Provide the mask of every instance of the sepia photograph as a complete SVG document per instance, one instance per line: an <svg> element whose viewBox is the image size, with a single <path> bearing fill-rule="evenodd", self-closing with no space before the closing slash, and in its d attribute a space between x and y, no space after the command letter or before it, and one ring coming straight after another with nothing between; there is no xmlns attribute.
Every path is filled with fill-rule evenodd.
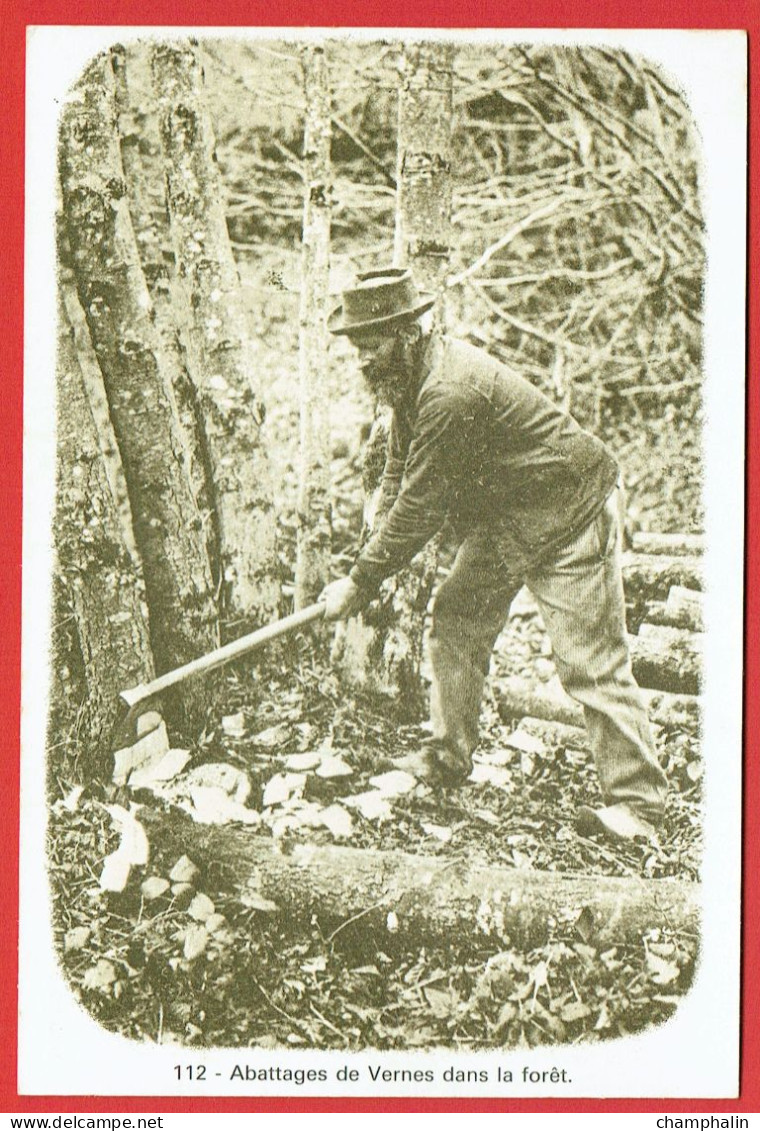
<svg viewBox="0 0 760 1131"><path fill-rule="evenodd" d="M727 1096L738 1083L738 971L741 732L741 524L719 527L728 499L742 512L743 355L711 355L711 323L723 301L743 332L743 310L710 282L714 165L688 89L644 44L620 35L225 30L107 28L92 53L79 46L55 101L50 207L38 237L48 248L49 362L27 375L27 478L36 565L24 601L38 647L24 677L32 768L21 794L35 862L26 870L26 937L49 949L57 987L90 1035L165 1061L163 1087L181 1094L335 1093L339 1079L359 1093L604 1094L616 1056L630 1093L642 1039L653 1040L637 1095L662 1084L677 1025L725 1035L723 1058L706 1044L689 1064L669 1063L676 1095L713 1055ZM668 33L672 55L709 36L736 90L742 91L745 41L740 33ZM46 996L27 963L21 1002ZM598 1056L594 1082L575 1068ZM727 167L742 175L741 142Z"/></svg>

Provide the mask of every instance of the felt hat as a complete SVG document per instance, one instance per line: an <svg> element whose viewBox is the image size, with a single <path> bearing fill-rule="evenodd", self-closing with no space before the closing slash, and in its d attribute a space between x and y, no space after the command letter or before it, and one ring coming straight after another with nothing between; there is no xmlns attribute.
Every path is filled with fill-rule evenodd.
<svg viewBox="0 0 760 1131"><path fill-rule="evenodd" d="M435 295L418 291L410 272L406 269L387 268L359 274L357 286L343 291L342 304L333 310L327 321L328 330L334 334L350 335L374 328L387 327L416 318L432 307L435 301Z"/></svg>

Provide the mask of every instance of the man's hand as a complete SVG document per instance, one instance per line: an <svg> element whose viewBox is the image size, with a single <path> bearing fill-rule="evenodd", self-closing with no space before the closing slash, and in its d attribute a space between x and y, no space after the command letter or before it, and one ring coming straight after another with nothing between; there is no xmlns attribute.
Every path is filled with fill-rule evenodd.
<svg viewBox="0 0 760 1131"><path fill-rule="evenodd" d="M347 576L331 583L325 587L320 596L320 600L325 602L325 620L330 621L343 620L359 612L368 603L367 599L351 578Z"/></svg>

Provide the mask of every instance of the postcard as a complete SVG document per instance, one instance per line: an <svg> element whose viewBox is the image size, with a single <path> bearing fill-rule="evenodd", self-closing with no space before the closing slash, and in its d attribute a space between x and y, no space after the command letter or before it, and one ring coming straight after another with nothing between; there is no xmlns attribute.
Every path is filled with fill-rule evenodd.
<svg viewBox="0 0 760 1131"><path fill-rule="evenodd" d="M19 1042L19 1095L126 1097L406 1097L570 1100L575 1097L737 1097L739 1087L742 776L747 40L742 31L38 26L28 28Z"/></svg>

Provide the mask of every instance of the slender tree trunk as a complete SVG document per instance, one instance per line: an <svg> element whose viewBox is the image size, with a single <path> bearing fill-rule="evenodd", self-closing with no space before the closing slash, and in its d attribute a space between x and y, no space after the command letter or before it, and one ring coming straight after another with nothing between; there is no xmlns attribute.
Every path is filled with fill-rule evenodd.
<svg viewBox="0 0 760 1131"><path fill-rule="evenodd" d="M445 43L426 42L407 44L404 49L402 79L399 101L397 170L398 195L394 256L397 265L409 265L421 289L438 294L435 326L440 333L445 331L444 297L451 242L451 173L453 85L453 46Z"/></svg>
<svg viewBox="0 0 760 1131"><path fill-rule="evenodd" d="M307 111L304 147L304 203L300 321L300 453L295 603L297 608L311 604L329 579L331 539L330 472L330 440L328 404L323 385L327 364L327 335L326 324L329 270L331 194L330 176L331 106L324 46L309 43L303 50L304 89Z"/></svg>
<svg viewBox="0 0 760 1131"><path fill-rule="evenodd" d="M191 336L194 358L191 372L197 375L214 489L227 613L245 622L271 619L278 607L279 591L270 471L261 436L265 409L259 395L255 358L241 302L239 277L227 233L223 187L215 161L214 138L203 98L203 76L196 46L188 42L156 44L152 59L155 88L159 102L170 222L178 276L194 315Z"/></svg>
<svg viewBox="0 0 760 1131"><path fill-rule="evenodd" d="M432 333L439 336L445 329L445 278L449 257L451 216L452 48L449 44L415 43L404 46L398 122L397 197L394 262L399 266L409 266L420 288L438 295ZM344 667L359 684L394 697L404 715L418 715L423 699L421 672L426 615L436 576L437 540L416 557L411 567L385 582L377 607L347 627L344 643ZM373 494L380 482L384 461L369 459L364 486L370 501L364 516L371 527ZM378 448L387 438L386 418L377 416L371 442Z"/></svg>
<svg viewBox="0 0 760 1131"><path fill-rule="evenodd" d="M197 387L189 372L187 351L183 343L192 320L185 296L179 289L171 268L171 239L168 224L163 158L157 109L153 95L149 44L137 43L127 49L119 45L111 49L120 145L131 219L143 272L153 306L155 321L160 336L167 376L171 383L180 417L190 480L202 518L211 568L217 584L220 570L218 535L216 530L204 429Z"/></svg>
<svg viewBox="0 0 760 1131"><path fill-rule="evenodd" d="M77 747L85 751L88 771L111 772L100 749L114 726L120 689L152 678L154 673L143 579L129 545L131 534L124 527L125 509L115 501L102 450L103 444L88 397L87 386L103 381L95 359L82 345L75 321L85 322L72 285L64 282L65 300L59 304L58 358L57 362L58 458L55 522L56 573L56 622L53 629L54 686L60 694L52 703L50 746L56 748L57 728L76 715ZM59 699L74 694L82 698L75 702Z"/></svg>
<svg viewBox="0 0 760 1131"><path fill-rule="evenodd" d="M166 377L162 351L130 221L115 122L111 71L106 57L98 57L88 69L65 110L62 122L60 162L65 220L77 286L104 381L113 426L125 472L134 522L135 536L143 562L153 650L158 670L165 670L193 658L217 642L217 619L202 521L188 478L186 451L171 387ZM187 697L185 705L195 713L201 705L196 697Z"/></svg>
<svg viewBox="0 0 760 1131"><path fill-rule="evenodd" d="M446 44L405 44L399 98L397 157L397 196L394 263L410 267L420 288L438 294L433 333L442 333L445 318L443 297L450 241L451 194L450 175L452 113L452 48ZM346 680L366 690L392 698L403 717L419 717L425 699L421 674L426 616L436 576L437 540L418 555L410 567L383 583L379 598L365 614L348 622L336 649ZM365 526L369 531L383 516L375 514L377 492L386 460L376 456L387 445L388 415L379 411L374 422L364 473Z"/></svg>

